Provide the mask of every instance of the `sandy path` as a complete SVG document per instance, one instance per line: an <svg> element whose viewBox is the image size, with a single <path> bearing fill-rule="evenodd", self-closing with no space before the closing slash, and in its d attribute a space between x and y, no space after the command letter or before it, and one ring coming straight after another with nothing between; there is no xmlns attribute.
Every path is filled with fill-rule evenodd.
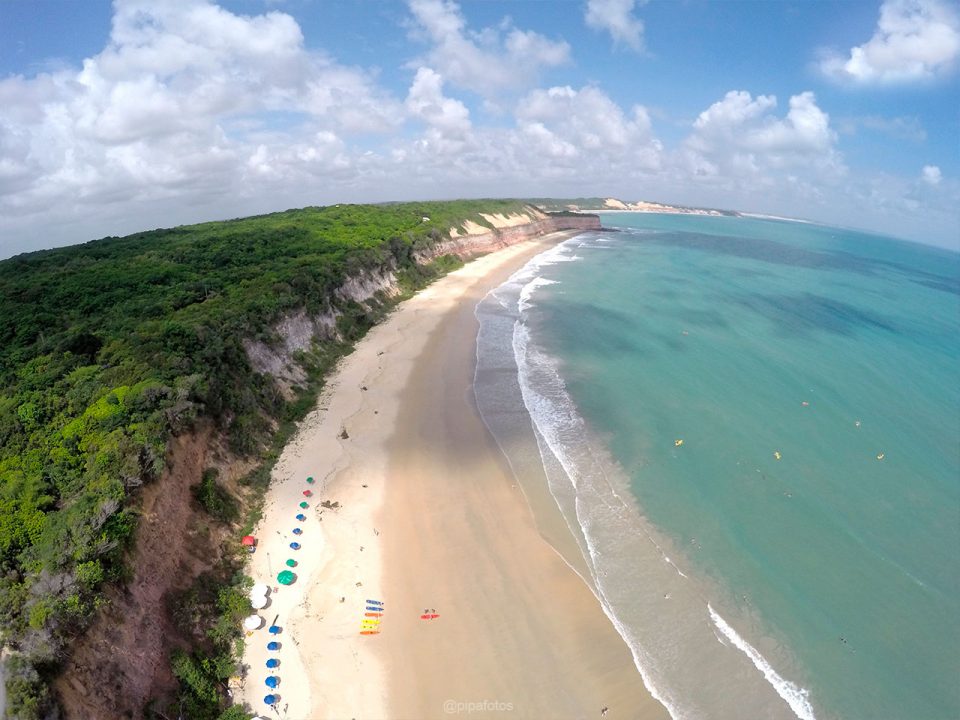
<svg viewBox="0 0 960 720"><path fill-rule="evenodd" d="M401 305L386 322L374 328L341 365L319 404L278 461L251 571L256 579L270 578L281 568L307 475L318 479L300 540L298 583L278 590L263 617L281 616L281 701L275 716L301 720L320 718L438 718L459 714L472 717L593 718L609 706L608 718L667 718L666 711L647 694L627 649L586 585L538 534L527 505L475 409L471 394L477 325L473 314L476 303L533 255L559 240L557 236L519 244L474 261ZM243 696L255 709L263 708L267 632L254 632L245 660L251 666ZM367 598L386 602L379 635L359 636ZM441 616L432 622L418 619L425 608L435 608ZM318 507L321 498L342 503L336 512Z"/></svg>

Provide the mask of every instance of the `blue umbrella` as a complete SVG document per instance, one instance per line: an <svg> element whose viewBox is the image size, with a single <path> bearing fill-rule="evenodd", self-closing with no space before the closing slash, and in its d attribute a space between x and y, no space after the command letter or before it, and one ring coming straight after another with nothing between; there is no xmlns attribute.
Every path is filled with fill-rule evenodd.
<svg viewBox="0 0 960 720"><path fill-rule="evenodd" d="M277 635L280 634L281 630L280 626L272 625L269 629L269 633L273 635Z"/></svg>
<svg viewBox="0 0 960 720"><path fill-rule="evenodd" d="M299 550L301 546L298 542L291 542L290 544L290 548L294 550Z"/></svg>
<svg viewBox="0 0 960 720"><path fill-rule="evenodd" d="M293 534L298 535L302 534L302 532L301 528L298 527L293 529Z"/></svg>
<svg viewBox="0 0 960 720"><path fill-rule="evenodd" d="M280 643L273 641L267 644L267 649L270 651L278 651L280 648Z"/></svg>
<svg viewBox="0 0 960 720"><path fill-rule="evenodd" d="M271 658L266 661L266 667L270 669L274 669L280 665L280 661L275 658Z"/></svg>
<svg viewBox="0 0 960 720"><path fill-rule="evenodd" d="M301 513L302 514L297 514L296 517L297 520L302 522L306 520L306 516L305 515Z"/></svg>
<svg viewBox="0 0 960 720"><path fill-rule="evenodd" d="M271 689L275 689L279 683L279 678L275 676L268 676L265 681L266 686Z"/></svg>
<svg viewBox="0 0 960 720"><path fill-rule="evenodd" d="M264 697L264 703L268 705L275 705L279 699L277 695L269 694Z"/></svg>

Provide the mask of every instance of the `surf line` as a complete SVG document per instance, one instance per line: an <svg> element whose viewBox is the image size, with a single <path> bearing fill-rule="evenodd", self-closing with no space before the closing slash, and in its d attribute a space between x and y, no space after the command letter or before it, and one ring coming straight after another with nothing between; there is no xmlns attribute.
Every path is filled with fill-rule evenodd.
<svg viewBox="0 0 960 720"><path fill-rule="evenodd" d="M735 631L708 603L707 607L712 620L716 626L725 637L747 656L781 698L785 701L800 720L816 720L812 706L808 698L809 694L807 690L780 676L761 654Z"/></svg>

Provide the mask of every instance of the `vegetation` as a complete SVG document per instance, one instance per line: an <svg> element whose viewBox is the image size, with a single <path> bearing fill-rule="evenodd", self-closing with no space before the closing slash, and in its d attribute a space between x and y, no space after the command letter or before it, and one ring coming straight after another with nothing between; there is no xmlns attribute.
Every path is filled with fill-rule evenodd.
<svg viewBox="0 0 960 720"><path fill-rule="evenodd" d="M236 558L222 564L215 573L199 577L190 590L182 595L172 610L174 618L181 627L190 628L193 645L190 651L179 649L171 654L171 668L180 685L180 692L176 702L177 715L194 720L227 720L231 718L248 718L237 708L228 707L225 692L230 678L237 674L238 664L237 659L243 648L241 622L250 611L248 596L252 581L240 573Z"/></svg>
<svg viewBox="0 0 960 720"><path fill-rule="evenodd" d="M19 256L0 263L0 635L15 654L7 669L11 718L40 718L49 704L44 685L71 639L81 632L102 599L102 583L123 580L125 555L137 524L137 489L162 473L170 435L190 430L201 417L215 424L239 455L265 457L267 463L247 480L264 486L277 451L270 434L282 439L309 407L325 372L388 307L384 302L361 306L339 299L334 292L348 278L373 269L393 268L407 294L457 263L442 259L429 268L415 264L414 257L468 219L484 223L478 212L521 212L522 202L485 200L310 208L245 219L160 230ZM336 311L340 336L303 355L308 379L291 400L251 367L242 342L247 338L277 345L272 328L280 317L301 309L313 314ZM218 520L234 520L240 509L211 472L195 491L198 502ZM173 661L184 683L202 697L224 667L178 656Z"/></svg>

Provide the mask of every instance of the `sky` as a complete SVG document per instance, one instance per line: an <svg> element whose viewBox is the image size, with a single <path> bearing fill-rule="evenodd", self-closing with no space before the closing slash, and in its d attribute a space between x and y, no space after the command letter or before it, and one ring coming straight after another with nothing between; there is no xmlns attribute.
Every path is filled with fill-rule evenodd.
<svg viewBox="0 0 960 720"><path fill-rule="evenodd" d="M759 1L651 0L472 1L221 0L0 0L0 257L148 229L332 203L473 197L614 197L782 215L862 229L960 250L960 4L946 0Z"/></svg>

